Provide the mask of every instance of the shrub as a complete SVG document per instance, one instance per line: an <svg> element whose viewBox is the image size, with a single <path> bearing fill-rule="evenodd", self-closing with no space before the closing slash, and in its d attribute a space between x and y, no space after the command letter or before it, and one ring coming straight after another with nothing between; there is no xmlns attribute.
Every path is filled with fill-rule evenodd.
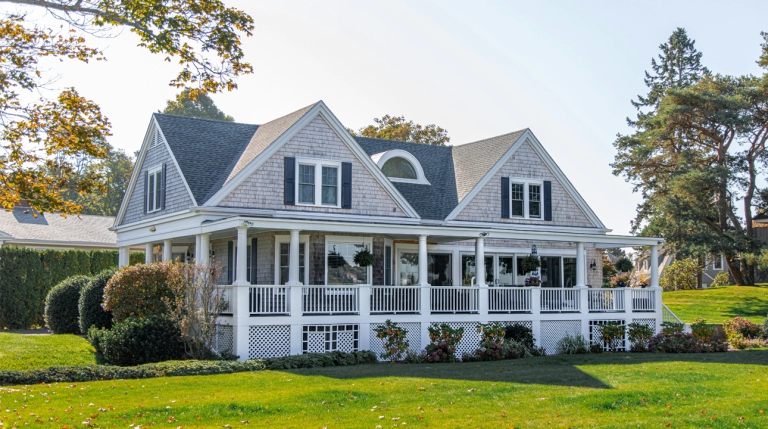
<svg viewBox="0 0 768 429"><path fill-rule="evenodd" d="M108 269L116 269L118 266L118 252L114 251L94 250L89 253L90 263L90 272L93 274L99 273Z"/></svg>
<svg viewBox="0 0 768 429"><path fill-rule="evenodd" d="M652 327L645 324L635 322L628 325L628 335L630 343L630 350L634 352L644 352L648 350L649 343L654 334L655 329Z"/></svg>
<svg viewBox="0 0 768 429"><path fill-rule="evenodd" d="M631 273L623 273L615 276L611 277L610 282L610 287L615 288L621 288L630 286L631 278Z"/></svg>
<svg viewBox="0 0 768 429"><path fill-rule="evenodd" d="M603 271L603 287L610 287L610 279L617 273L616 270L609 260L603 259L602 263Z"/></svg>
<svg viewBox="0 0 768 429"><path fill-rule="evenodd" d="M342 366L362 364L377 363L377 356L372 351L356 351L348 353L337 351L327 353L309 353L301 355L288 356L275 358L268 358L263 360L264 369L275 370L281 370L338 366Z"/></svg>
<svg viewBox="0 0 768 429"><path fill-rule="evenodd" d="M426 352L427 351L423 350L419 353L411 350L407 350L404 357L403 362L407 364L420 364L426 362Z"/></svg>
<svg viewBox="0 0 768 429"><path fill-rule="evenodd" d="M164 300L173 299L173 289L170 283L171 262L157 262L149 264L143 264L126 267L118 271L108 282L104 292L104 309L112 312L115 323L124 321L130 317L146 317L154 315L164 315L168 313L168 308Z"/></svg>
<svg viewBox="0 0 768 429"><path fill-rule="evenodd" d="M179 328L173 321L163 316L152 316L144 318L131 318L115 324L110 330L92 330L95 340L91 345L100 350L104 358L109 364L121 366L128 366L170 360L177 360L184 357L184 349Z"/></svg>
<svg viewBox="0 0 768 429"><path fill-rule="evenodd" d="M499 360L504 357L503 342L505 334L504 327L499 323L493 322L495 323L483 324L479 324L477 327L477 332L481 334L481 338L478 349L474 353L479 360Z"/></svg>
<svg viewBox="0 0 768 429"><path fill-rule="evenodd" d="M746 339L755 339L760 337L762 329L761 325L756 324L744 318L737 317L732 320L727 320L723 322L723 327L729 342L732 336L738 333Z"/></svg>
<svg viewBox="0 0 768 429"><path fill-rule="evenodd" d="M575 336L567 335L559 340L557 344L557 354L586 354L590 352L589 344L581 334L576 334Z"/></svg>
<svg viewBox="0 0 768 429"><path fill-rule="evenodd" d="M626 326L620 322L611 321L599 326L599 330L604 343L609 350L616 351L619 349L621 344L623 343L626 330Z"/></svg>
<svg viewBox="0 0 768 429"><path fill-rule="evenodd" d="M45 323L54 334L67 334L80 333L78 303L80 298L81 290L90 283L91 278L86 276L73 276L63 281L54 287L48 294L45 301Z"/></svg>
<svg viewBox="0 0 768 429"><path fill-rule="evenodd" d="M761 328L761 333L760 335L762 339L768 339L768 318L765 318L763 324Z"/></svg>
<svg viewBox="0 0 768 429"><path fill-rule="evenodd" d="M667 335L671 335L677 333L682 333L684 329L684 323L668 322L664 322L661 324L662 330L661 334Z"/></svg>
<svg viewBox="0 0 768 429"><path fill-rule="evenodd" d="M388 318L383 325L378 325L374 331L379 339L383 340L384 353L380 354L380 358L394 362L402 360L409 346L407 338L407 330L400 327Z"/></svg>
<svg viewBox="0 0 768 429"><path fill-rule="evenodd" d="M702 273L702 268L696 259L688 258L687 259L677 260L664 269L662 277L660 279L660 286L666 291L695 289L697 285L697 276Z"/></svg>
<svg viewBox="0 0 768 429"><path fill-rule="evenodd" d="M631 272L633 268L633 264L632 261L627 257L625 256L620 258L614 263L614 267L615 267L617 271L625 273Z"/></svg>
<svg viewBox="0 0 768 429"><path fill-rule="evenodd" d="M104 309L102 306L104 290L108 281L115 273L114 269L106 269L92 278L88 284L84 286L81 291L78 303L80 332L84 334L88 333L90 327L94 326L98 328L110 328L112 324L112 314Z"/></svg>
<svg viewBox="0 0 768 429"><path fill-rule="evenodd" d="M724 352L728 350L728 344L718 340L714 340L706 341L695 338L691 333L679 333L668 334L660 333L650 339L649 344L649 351L654 352L677 353L695 353L718 352Z"/></svg>
<svg viewBox="0 0 768 429"><path fill-rule="evenodd" d="M0 250L0 329L20 329L27 328L33 325L42 325L44 321L44 304L46 296L51 287L46 280L38 252L31 249L3 246Z"/></svg>
<svg viewBox="0 0 768 429"><path fill-rule="evenodd" d="M604 351L602 344L593 342L593 343L590 344L590 353L599 354L599 353L603 353Z"/></svg>
<svg viewBox="0 0 768 429"><path fill-rule="evenodd" d="M455 352L456 347L463 336L464 328L453 329L450 325L444 323L439 325L430 325L428 329L431 343L426 346L426 360L431 363L446 362L456 362Z"/></svg>
<svg viewBox="0 0 768 429"><path fill-rule="evenodd" d="M727 271L721 271L721 272L717 274L714 278L712 284L711 282L711 287L726 286L731 283L730 282L730 277Z"/></svg>
<svg viewBox="0 0 768 429"><path fill-rule="evenodd" d="M698 318L691 324L692 334L696 339L707 341L711 340L713 336L715 331L715 327L713 325L707 324L705 319L701 318Z"/></svg>
<svg viewBox="0 0 768 429"><path fill-rule="evenodd" d="M524 343L513 340L505 340L503 347L503 355L505 359L520 359L525 357L532 356L531 350L527 348Z"/></svg>
<svg viewBox="0 0 768 429"><path fill-rule="evenodd" d="M535 347L535 339L532 333L532 329L522 324L517 323L506 326L504 329L505 334L504 335L506 341L513 341L521 343L529 350L533 350Z"/></svg>

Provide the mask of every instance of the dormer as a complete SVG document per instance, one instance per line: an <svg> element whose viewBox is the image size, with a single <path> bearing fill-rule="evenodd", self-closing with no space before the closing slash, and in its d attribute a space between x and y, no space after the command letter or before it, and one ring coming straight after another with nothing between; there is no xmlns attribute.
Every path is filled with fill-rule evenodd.
<svg viewBox="0 0 768 429"><path fill-rule="evenodd" d="M417 158L407 151L399 149L395 149L375 154L370 157L379 167L385 175L393 182L421 184L430 185L429 181L425 177L423 169Z"/></svg>

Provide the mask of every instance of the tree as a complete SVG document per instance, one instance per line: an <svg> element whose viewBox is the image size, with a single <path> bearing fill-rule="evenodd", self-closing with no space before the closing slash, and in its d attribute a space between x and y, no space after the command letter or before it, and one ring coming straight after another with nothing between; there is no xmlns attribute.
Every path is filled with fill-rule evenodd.
<svg viewBox="0 0 768 429"><path fill-rule="evenodd" d="M69 30L58 30L58 25L50 28L29 21L25 15L6 10L0 13L0 109L0 207L10 210L23 198L38 212L60 211L64 214L81 213L83 206L65 197L72 193L85 195L106 190L97 173L81 174L80 162L88 163L109 158L110 148L106 139L110 134L110 124L96 103L79 95L75 88L65 88L49 99L38 98L56 77L47 75L50 70L40 66L39 61L47 57L85 62L104 60L102 52L87 45L84 36L111 36L126 27L140 38L139 46L160 55L167 61L178 61L180 71L169 85L180 88L189 87L191 96L236 89L235 77L253 72L251 65L244 61L240 37L252 35L253 19L239 10L225 7L220 0L201 2L189 0L145 0L133 1L103 0L0 0L0 4L16 7L44 8L50 16L61 21Z"/></svg>
<svg viewBox="0 0 768 429"><path fill-rule="evenodd" d="M373 119L375 124L361 128L358 132L348 129L351 135L358 136L424 144L440 146L445 146L450 140L446 130L433 124L425 126L415 123L411 120L406 120L405 116L395 116L385 115L382 117Z"/></svg>
<svg viewBox="0 0 768 429"><path fill-rule="evenodd" d="M91 164L86 167L88 171L97 174L103 191L84 195L72 194L68 199L82 206L82 214L109 216L116 216L119 209L133 169L133 158L120 149L109 149L107 157Z"/></svg>
<svg viewBox="0 0 768 429"><path fill-rule="evenodd" d="M185 89L177 95L175 100L168 100L167 105L162 113L197 118L233 122L234 118L219 110L211 98L206 94L199 94L192 97L190 89Z"/></svg>
<svg viewBox="0 0 768 429"><path fill-rule="evenodd" d="M621 256L614 264L615 269L619 272L624 272L624 273L632 271L633 267L633 263L632 262L628 257L624 256Z"/></svg>

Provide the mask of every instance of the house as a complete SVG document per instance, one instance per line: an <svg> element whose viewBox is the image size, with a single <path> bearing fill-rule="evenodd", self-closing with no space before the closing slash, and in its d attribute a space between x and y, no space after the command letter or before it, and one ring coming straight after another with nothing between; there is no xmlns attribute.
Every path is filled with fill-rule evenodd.
<svg viewBox="0 0 768 429"><path fill-rule="evenodd" d="M610 320L646 323L658 328L661 320L661 290L657 287L641 290L602 290L599 259L602 248L651 245L653 260L661 240L649 237L615 236L601 222L529 129L462 145L439 147L351 136L322 101L261 125L233 123L153 114L123 202L113 229L117 232L121 264L126 264L127 246L145 244L149 259L155 246L162 246L162 258L172 259L177 248L190 253L200 264L223 264L229 312L220 319L219 348L234 351L241 359L336 350L381 349L381 342L372 331L389 318L407 329L411 348L421 351L429 341L427 327L436 322L466 327L457 353L472 352L478 345L477 323L494 321L529 325L540 344L552 351L565 334L597 335L596 326ZM535 252L543 265L535 272L524 272L518 261ZM354 263L354 256L365 248L373 254L373 264L364 268ZM539 277L543 287L525 287L526 278ZM655 272L651 284L659 285Z"/></svg>
<svg viewBox="0 0 768 429"><path fill-rule="evenodd" d="M40 214L24 204L15 207L10 211L0 210L0 246L14 246L32 248L40 250L50 249L67 250L117 250L117 234L110 230L116 220L113 216L71 215L64 217L57 213Z"/></svg>
<svg viewBox="0 0 768 429"><path fill-rule="evenodd" d="M722 254L708 256L700 260L702 264L701 282L700 287L705 288L709 287L719 273L724 272L728 273L730 284L733 284L734 280L728 271L727 262ZM651 275L650 254L646 251L637 253L634 259L635 269L635 277L637 280L646 279L650 279ZM662 275L665 268L675 261L675 255L665 252L663 246L660 246L659 251L663 256L660 261L657 269L660 277Z"/></svg>

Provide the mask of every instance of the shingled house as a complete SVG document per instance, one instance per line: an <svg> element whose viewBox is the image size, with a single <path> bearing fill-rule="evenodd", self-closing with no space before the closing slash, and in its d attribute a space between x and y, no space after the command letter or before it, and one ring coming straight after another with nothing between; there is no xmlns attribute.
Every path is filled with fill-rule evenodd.
<svg viewBox="0 0 768 429"><path fill-rule="evenodd" d="M658 327L661 320L661 291L654 271L649 289L601 290L601 248L651 245L652 259L657 257L658 238L611 235L530 130L526 129L472 143L441 147L351 136L322 101L259 126L153 114L115 225L123 264L127 263L127 247L144 244L151 259L155 246L162 246L165 260L187 253L200 264L219 263L226 267L221 283L227 291L229 310L221 319L219 348L233 350L241 359L335 350L380 349L381 344L372 331L388 318L407 328L411 347L420 351L428 342L428 325L443 322L468 328L457 353L475 350L478 341L477 322L517 322L531 327L539 343L551 351L565 334L597 335L596 326L609 320L637 321ZM532 253L540 258L542 268L526 273L520 262ZM370 267L354 263L356 253L367 250L374 256Z"/></svg>

